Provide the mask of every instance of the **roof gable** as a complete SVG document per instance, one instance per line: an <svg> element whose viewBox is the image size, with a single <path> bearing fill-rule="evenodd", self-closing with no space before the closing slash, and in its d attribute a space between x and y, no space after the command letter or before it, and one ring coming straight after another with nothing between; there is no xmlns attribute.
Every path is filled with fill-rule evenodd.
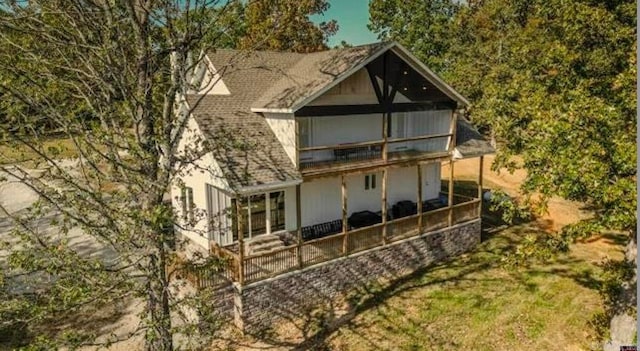
<svg viewBox="0 0 640 351"><path fill-rule="evenodd" d="M311 54L304 55L296 64L286 71L284 75L251 104L251 110L255 112L280 112L291 113L303 107L340 83L388 51L391 51L437 89L446 97L464 106L469 105L469 102L397 42L385 42L349 48L332 50Z"/></svg>

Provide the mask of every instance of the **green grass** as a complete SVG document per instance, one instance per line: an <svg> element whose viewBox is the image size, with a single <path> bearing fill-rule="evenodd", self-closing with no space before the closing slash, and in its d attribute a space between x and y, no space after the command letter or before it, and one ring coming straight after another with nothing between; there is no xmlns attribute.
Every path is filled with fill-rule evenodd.
<svg viewBox="0 0 640 351"><path fill-rule="evenodd" d="M601 243L575 245L570 253L557 257L551 261L532 263L525 267L507 267L502 260L524 235L538 232L536 228L524 224L506 229L488 238L473 252L416 274L391 288L380 290L361 300L354 317L320 339L320 343L331 349L345 350L589 350L594 344L593 331L589 324L593 315L602 310L601 301L597 291L600 270L596 263L605 255L619 258L619 245Z"/></svg>
<svg viewBox="0 0 640 351"><path fill-rule="evenodd" d="M0 143L0 160L4 163L15 163L22 164L26 166L31 166L39 162L42 162L42 158L34 151L23 144L18 144L12 145ZM49 137L37 142L36 145L49 156L58 159L73 158L78 156L78 151L72 140L68 138L59 138Z"/></svg>

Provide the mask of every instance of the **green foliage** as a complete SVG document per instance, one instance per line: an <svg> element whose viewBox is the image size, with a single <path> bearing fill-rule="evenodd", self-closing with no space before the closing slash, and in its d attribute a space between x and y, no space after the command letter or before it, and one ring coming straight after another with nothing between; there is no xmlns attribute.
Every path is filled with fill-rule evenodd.
<svg viewBox="0 0 640 351"><path fill-rule="evenodd" d="M313 52L327 49L328 38L337 32L338 26L335 20L315 24L310 20L310 16L324 13L330 6L327 0L256 0L249 2L246 6L244 19L246 28L246 33L240 41L240 48L248 49L302 52Z"/></svg>
<svg viewBox="0 0 640 351"><path fill-rule="evenodd" d="M602 2L587 0L494 0L459 2L439 1L411 1L375 0L371 2L371 28L383 38L395 39L408 47L470 100L472 104L468 112L473 121L494 138L499 146L493 170L522 168L528 172L521 189L526 203L538 212L545 212L548 198L555 196L582 202L591 210L593 218L572 225L553 235L530 237L521 244L509 260L516 262L526 261L527 257L548 257L555 252L567 250L571 242L595 234L606 228L623 231L634 237L637 220L636 167L636 2L628 0ZM500 207L509 218L516 208L505 201ZM612 280L614 286L630 276Z"/></svg>

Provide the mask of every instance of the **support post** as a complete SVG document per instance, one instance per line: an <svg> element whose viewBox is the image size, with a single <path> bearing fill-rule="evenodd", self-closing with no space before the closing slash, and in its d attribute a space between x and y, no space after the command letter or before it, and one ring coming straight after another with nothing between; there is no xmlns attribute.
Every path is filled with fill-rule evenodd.
<svg viewBox="0 0 640 351"><path fill-rule="evenodd" d="M453 224L453 194L454 194L453 190L454 184L453 180L454 174L454 162L452 158L449 163L450 167L450 172L448 190L448 203L449 207L448 220L448 224L450 228Z"/></svg>
<svg viewBox="0 0 640 351"><path fill-rule="evenodd" d="M385 167L382 171L382 177L381 200L381 213L383 226L382 227L382 244L386 246L387 238L387 189L388 169Z"/></svg>
<svg viewBox="0 0 640 351"><path fill-rule="evenodd" d="M345 176L343 173L341 176L341 180L342 214L342 228L344 236L343 237L343 255L347 255L348 251L348 234L347 211L347 196L348 196L347 192Z"/></svg>
<svg viewBox="0 0 640 351"><path fill-rule="evenodd" d="M417 165L417 189L418 191L417 200L418 228L418 233L422 235L423 222L423 218L422 211L423 213L422 194L423 190L422 185L422 166L419 162Z"/></svg>
<svg viewBox="0 0 640 351"><path fill-rule="evenodd" d="M301 185L297 183L296 188L296 217L297 239L297 254L298 264L301 269L303 267L302 254L302 246L303 238L302 240L301 219Z"/></svg>
<svg viewBox="0 0 640 351"><path fill-rule="evenodd" d="M270 193L266 191L265 196L265 230L266 234L270 235L271 233L271 212Z"/></svg>
<svg viewBox="0 0 640 351"><path fill-rule="evenodd" d="M478 217L481 217L482 213L483 195L483 162L484 156L480 156L479 161L479 166L478 187L478 197L479 201L478 208Z"/></svg>
<svg viewBox="0 0 640 351"><path fill-rule="evenodd" d="M244 282L244 258L245 254L244 241L244 235L243 230L244 232L242 217L242 209L241 200L242 202L240 195L236 199L236 216L238 232L239 255L238 256L239 260L238 265L238 282L242 285Z"/></svg>

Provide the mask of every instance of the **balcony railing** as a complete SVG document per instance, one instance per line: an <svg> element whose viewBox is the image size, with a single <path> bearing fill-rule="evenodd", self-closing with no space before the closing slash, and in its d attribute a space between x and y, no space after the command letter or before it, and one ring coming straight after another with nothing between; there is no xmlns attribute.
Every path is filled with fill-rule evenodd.
<svg viewBox="0 0 640 351"><path fill-rule="evenodd" d="M303 147L298 150L299 154L300 169L303 170L329 168L337 165L384 159L385 141L373 141L326 146ZM386 142L387 158L393 160L420 157L427 155L439 155L447 152L450 139L452 134L441 134L414 137L390 139Z"/></svg>
<svg viewBox="0 0 640 351"><path fill-rule="evenodd" d="M238 254L216 246L212 248L214 254L224 258L225 265L222 270L218 269L209 273L215 275L207 278L207 271L198 271L195 279L201 287L217 285L224 281L239 281L246 284L276 276L288 272L324 262L329 261L358 252L383 247L390 243L446 228L450 225L454 225L477 219L480 214L480 199L456 196L453 206L441 208L426 212L392 220L374 225L297 243L269 252L246 256L241 260Z"/></svg>
<svg viewBox="0 0 640 351"><path fill-rule="evenodd" d="M309 147L299 149L300 161L300 169L304 169L327 166L355 162L382 159L382 142L378 141L369 142L345 144L334 146Z"/></svg>

